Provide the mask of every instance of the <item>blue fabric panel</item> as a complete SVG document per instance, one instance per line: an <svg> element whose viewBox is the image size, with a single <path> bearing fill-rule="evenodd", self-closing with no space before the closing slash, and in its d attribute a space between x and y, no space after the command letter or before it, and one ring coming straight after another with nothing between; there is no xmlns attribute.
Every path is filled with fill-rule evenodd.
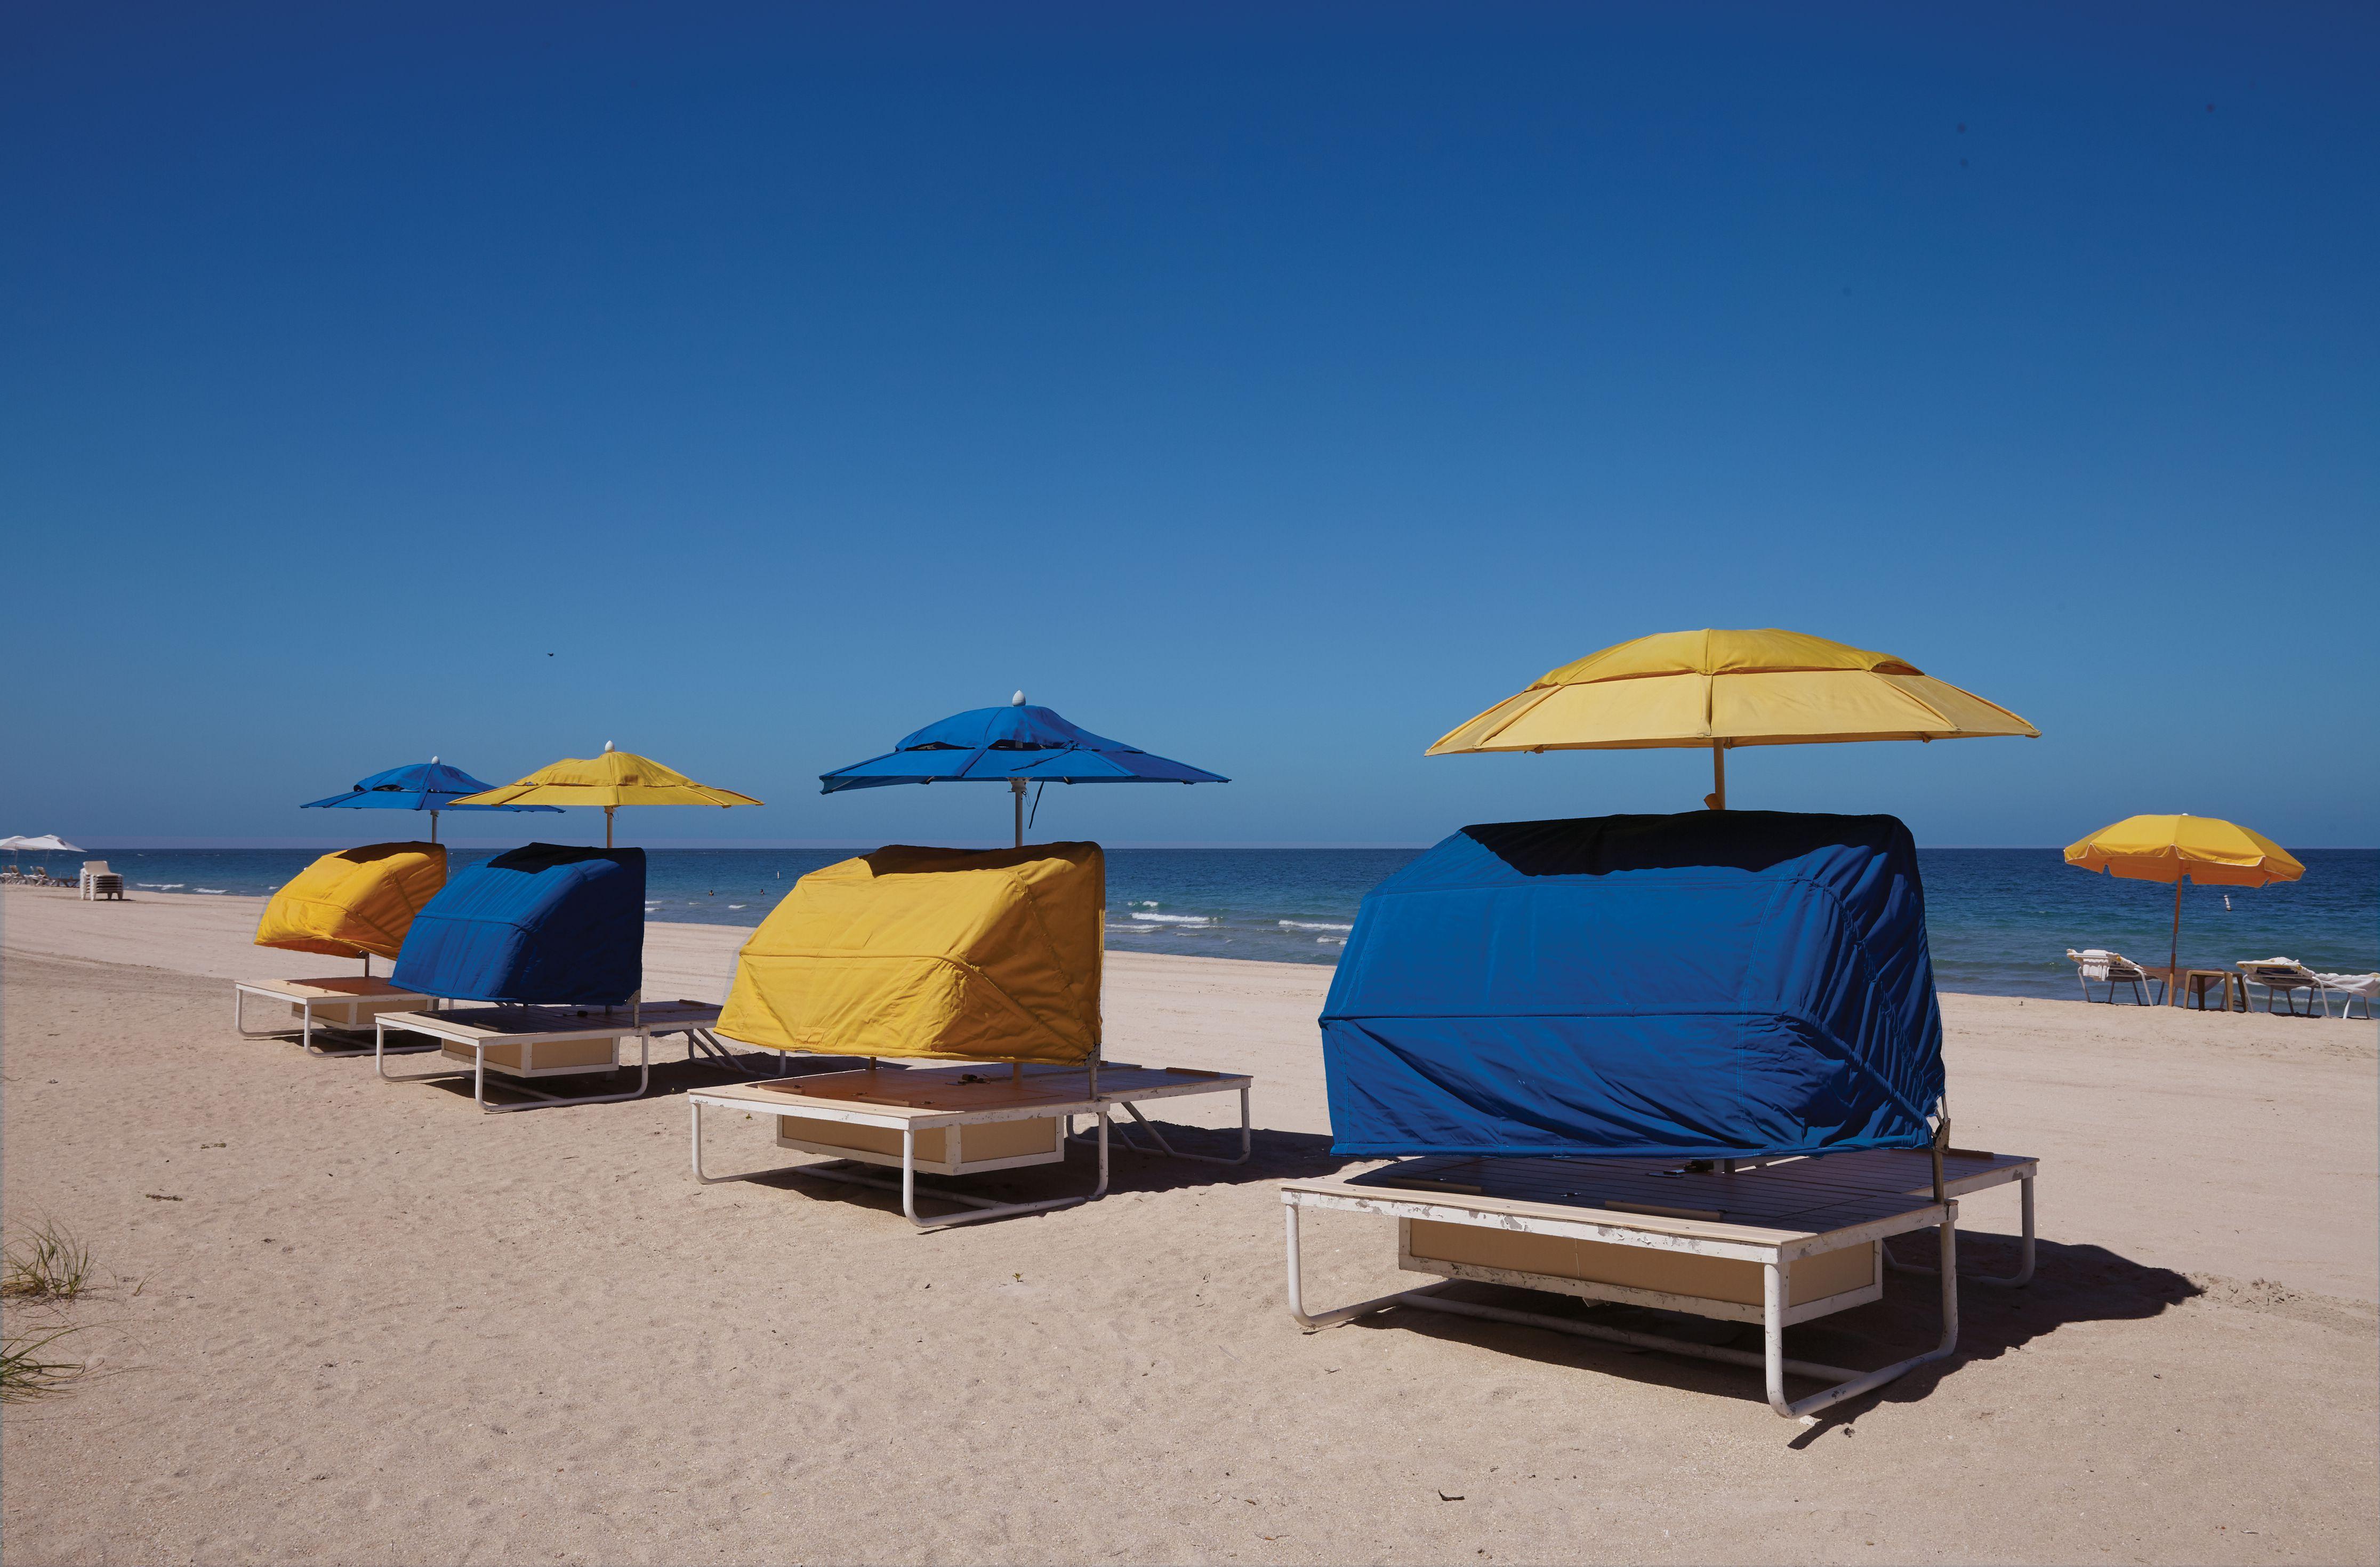
<svg viewBox="0 0 2380 1567"><path fill-rule="evenodd" d="M360 780L351 792L308 803L299 808L341 808L484 811L488 810L559 812L561 808L547 806L457 806L451 803L458 797L486 791L492 786L448 764L435 761L405 765Z"/></svg>
<svg viewBox="0 0 2380 1567"><path fill-rule="evenodd" d="M1430 1153L1717 1157L1925 1145L1941 1085L1940 1036L1913 843L1892 817L1706 811L1474 826L1450 837L1366 897L1321 1017L1336 1152L1363 1158Z"/></svg>
<svg viewBox="0 0 2380 1567"><path fill-rule="evenodd" d="M1203 783L1230 782L1226 778L1086 732L1046 707L1015 705L964 711L903 737L894 752L821 775L822 793L899 784L955 781L1095 783L1149 782Z"/></svg>
<svg viewBox="0 0 2380 1567"><path fill-rule="evenodd" d="M414 918L391 977L395 985L443 998L503 1002L612 1004L627 1001L640 989L646 869L643 850L581 848L533 844L454 872L439 893Z"/></svg>

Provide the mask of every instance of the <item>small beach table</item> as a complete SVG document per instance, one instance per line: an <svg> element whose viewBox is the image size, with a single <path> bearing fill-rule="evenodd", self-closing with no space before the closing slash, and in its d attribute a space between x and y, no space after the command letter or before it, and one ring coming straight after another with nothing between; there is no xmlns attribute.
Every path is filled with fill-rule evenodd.
<svg viewBox="0 0 2380 1567"><path fill-rule="evenodd" d="M1943 1202L1935 1202L1931 1154L1923 1150L1863 1150L1694 1170L1673 1160L1439 1157L1408 1160L1354 1176L1283 1184L1290 1314L1311 1331L1402 1306L1533 1326L1764 1369L1767 1400L1779 1415L1802 1420L1953 1353L1958 1334L1955 1226L1958 1197L2011 1182L2022 1183L2022 1231L2019 1270L1992 1283L2023 1284L2034 1271L2035 1158L1949 1149L1943 1156ZM1942 1336L1936 1349L1868 1372L1787 1358L1784 1329L1881 1298L1888 1237L1931 1229L1939 1233ZM1307 1209L1376 1213L1398 1220L1400 1268L1441 1275L1442 1282L1314 1314L1303 1302L1299 1215ZM1442 1296L1461 1282L1516 1286L1763 1326L1760 1354ZM1831 1385L1796 1402L1784 1391L1788 1375Z"/></svg>
<svg viewBox="0 0 2380 1567"><path fill-rule="evenodd" d="M1244 1163L1250 1150L1249 1075L1102 1063L1088 1067L987 1063L970 1066L849 1070L690 1091L692 1171L706 1184L781 1172L900 1192L904 1215L921 1231L1087 1203L1104 1196L1108 1185L1110 1118L1119 1106L1149 1135L1165 1156L1220 1164ZM917 1173L955 1176L1062 1162L1077 1115L1096 1121L1098 1182L1087 1195L1011 1204L930 1187L924 1195L964 1206L965 1212L925 1218L917 1210ZM783 1166L735 1175L711 1175L705 1167L702 1125L705 1107L774 1118L776 1147L832 1157L825 1163ZM1240 1152L1230 1159L1174 1149L1140 1112L1139 1103L1231 1091L1240 1096ZM857 1172L868 1166L899 1171L897 1182Z"/></svg>
<svg viewBox="0 0 2380 1567"><path fill-rule="evenodd" d="M652 1039L684 1033L689 1039L689 1055L707 1051L717 1060L730 1059L712 1032L722 1010L718 1005L682 1000L664 1003L624 1003L618 1006L520 1005L462 1007L435 1012L387 1012L375 1018L375 1071L384 1081L417 1081L471 1073L474 1101L488 1113L529 1110L547 1104L583 1105L623 1101L642 1097L649 1086ZM577 1096L550 1094L528 1086L527 1080L624 1071L623 1048L632 1039L639 1043L638 1081L635 1089L611 1094ZM385 1036L391 1028L427 1035L440 1041L442 1053L455 1063L429 1072L393 1075L385 1070ZM507 1078L509 1087L530 1098L528 1103L491 1103L484 1094L490 1071Z"/></svg>
<svg viewBox="0 0 2380 1567"><path fill-rule="evenodd" d="M2193 969L2184 969L2182 985L2170 990L2176 997L2176 1004L2195 1010L2248 1011L2246 982L2241 975L2231 970ZM2214 991L2217 998L2216 1005L2210 1007L2207 1001L2208 991ZM2233 1004L2236 991L2237 1006Z"/></svg>
<svg viewBox="0 0 2380 1567"><path fill-rule="evenodd" d="M285 1025L261 1029L248 1027L246 1003L249 998L286 1004L303 1046L318 1054L360 1054L361 1047L344 1051L322 1049L313 1043L315 1028L359 1033L374 1026L374 1019L382 1013L406 1012L436 1007L437 998L394 986L385 979L362 975L309 979L235 981L235 1030L243 1038L285 1037L294 1031Z"/></svg>

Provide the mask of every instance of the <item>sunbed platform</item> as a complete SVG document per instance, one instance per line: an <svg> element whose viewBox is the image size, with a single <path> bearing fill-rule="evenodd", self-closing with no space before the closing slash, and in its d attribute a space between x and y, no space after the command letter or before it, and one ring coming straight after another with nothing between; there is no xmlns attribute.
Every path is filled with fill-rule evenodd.
<svg viewBox="0 0 2380 1567"><path fill-rule="evenodd" d="M382 1014L375 1021L376 1072L386 1081L410 1081L469 1072L473 1078L475 1102L490 1112L531 1109L542 1104L592 1104L637 1099L649 1087L651 1039L676 1033L688 1036L690 1052L707 1051L722 1062L728 1056L712 1033L722 1011L718 1005L681 1000L674 1002L624 1003L616 1006L524 1005L455 1007L435 1012ZM623 1070L622 1047L632 1039L640 1043L639 1081L634 1089L608 1095L560 1096L529 1088L520 1080ZM455 1065L431 1072L393 1075L384 1071L385 1035L391 1028L431 1036ZM491 1071L516 1081L511 1086L534 1102L495 1105L485 1098L486 1076Z"/></svg>
<svg viewBox="0 0 2380 1567"><path fill-rule="evenodd" d="M1352 1177L1283 1183L1291 1314L1313 1330L1400 1305L1507 1320L1765 1368L1772 1408L1801 1419L1951 1353L1958 1334L1954 1234L1958 1197L2012 1182L2022 1184L2022 1230L2019 1269L1990 1283L2022 1285L2033 1273L2034 1158L1946 1149L1942 1170L1944 1203L1935 1203L1932 1157L1925 1150L1862 1150L1818 1157L1694 1167L1677 1160L1439 1156L1403 1160ZM1938 1349L1870 1373L1790 1360L1782 1354L1784 1328L1881 1298L1885 1270L1937 1271L1898 1264L1884 1247L1888 1237L1931 1228L1939 1232L1945 1335ZM1372 1212L1398 1219L1400 1268L1441 1275L1444 1282L1312 1315L1302 1303L1298 1216L1303 1208ZM1504 1284L1764 1325L1764 1352L1756 1354L1441 1296L1459 1282ZM1786 1373L1837 1384L1797 1403L1783 1396Z"/></svg>
<svg viewBox="0 0 2380 1567"><path fill-rule="evenodd" d="M303 1046L319 1053L360 1053L360 1050L335 1052L320 1050L312 1039L316 1029L360 1032L373 1028L375 1017L385 1012L407 1012L435 1005L435 998L394 985L384 978L354 976L291 980L235 981L235 1028L244 1038L285 1036L294 1031L286 1026L260 1029L248 1027L244 1004L249 997L286 1003Z"/></svg>
<svg viewBox="0 0 2380 1567"><path fill-rule="evenodd" d="M773 1117L777 1147L832 1157L830 1163L779 1167L790 1172L900 1191L905 1216L925 1230L1094 1201L1107 1190L1109 1119L1119 1105L1169 1156L1232 1165L1245 1160L1251 1145L1247 1075L1103 1063L1096 1068L985 1063L967 1066L844 1070L690 1092L693 1172L703 1183L747 1179L776 1170L718 1177L708 1173L703 1159L702 1113L705 1106ZM927 1196L965 1205L965 1211L929 1220L917 1212L917 1173L955 1176L1062 1162L1077 1115L1094 1118L1099 1172L1088 1196L1007 1205L948 1191L928 1191ZM1138 1102L1224 1091L1240 1095L1240 1152L1232 1159L1178 1151L1140 1113ZM875 1166L900 1171L899 1182L871 1178L840 1166Z"/></svg>

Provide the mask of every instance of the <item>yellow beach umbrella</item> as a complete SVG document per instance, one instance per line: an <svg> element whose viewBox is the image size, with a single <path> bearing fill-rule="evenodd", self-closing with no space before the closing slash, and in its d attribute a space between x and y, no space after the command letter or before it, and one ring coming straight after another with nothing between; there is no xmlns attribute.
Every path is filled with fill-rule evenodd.
<svg viewBox="0 0 2380 1567"><path fill-rule="evenodd" d="M1528 687L1450 731L1425 753L1433 756L1477 752L1704 747L1712 751L1715 786L1706 804L1726 808L1724 753L1738 747L2040 735L2029 722L1988 700L1926 674L1902 659L1796 632L1711 629L1658 634L1619 644L1548 672Z"/></svg>
<svg viewBox="0 0 2380 1567"><path fill-rule="evenodd" d="M2121 878L2174 883L2175 898L2168 983L2168 997L2175 996L2182 882L2186 880L2204 885L2255 887L2301 878L2305 866L2275 843L2256 832L2217 818L2152 814L2129 817L2066 847L2065 861L2091 872L2104 871Z"/></svg>
<svg viewBox="0 0 2380 1567"><path fill-rule="evenodd" d="M592 759L565 758L511 784L460 798L455 805L543 805L562 807L603 807L606 819L606 848L613 846L613 812L617 807L635 805L688 805L727 808L764 803L751 796L702 784L649 758L618 751L607 741L601 754Z"/></svg>

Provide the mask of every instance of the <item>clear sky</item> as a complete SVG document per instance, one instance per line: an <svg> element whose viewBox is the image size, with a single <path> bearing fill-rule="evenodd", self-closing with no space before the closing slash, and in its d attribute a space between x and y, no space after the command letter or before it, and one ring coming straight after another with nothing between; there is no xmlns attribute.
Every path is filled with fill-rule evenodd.
<svg viewBox="0 0 2380 1567"><path fill-rule="evenodd" d="M0 23L0 512L6 564L5 832L360 841L385 820L293 809L370 771L437 753L496 782L611 741L771 802L763 810L647 812L630 841L989 839L1005 827L993 787L818 794L815 775L1018 687L1086 726L1232 776L1229 786L1051 791L1040 831L1125 842L1423 843L1469 820L1693 807L1708 760L1687 751L1422 759L1436 735L1561 662L1654 630L1778 624L1895 653L2031 717L2044 739L1747 751L1729 770L1735 805L1896 811L1929 844L2058 844L2134 810L2233 816L2295 845L2377 843L2380 354L2380 10L2356 6L807 5L134 5L24 0Z"/></svg>

